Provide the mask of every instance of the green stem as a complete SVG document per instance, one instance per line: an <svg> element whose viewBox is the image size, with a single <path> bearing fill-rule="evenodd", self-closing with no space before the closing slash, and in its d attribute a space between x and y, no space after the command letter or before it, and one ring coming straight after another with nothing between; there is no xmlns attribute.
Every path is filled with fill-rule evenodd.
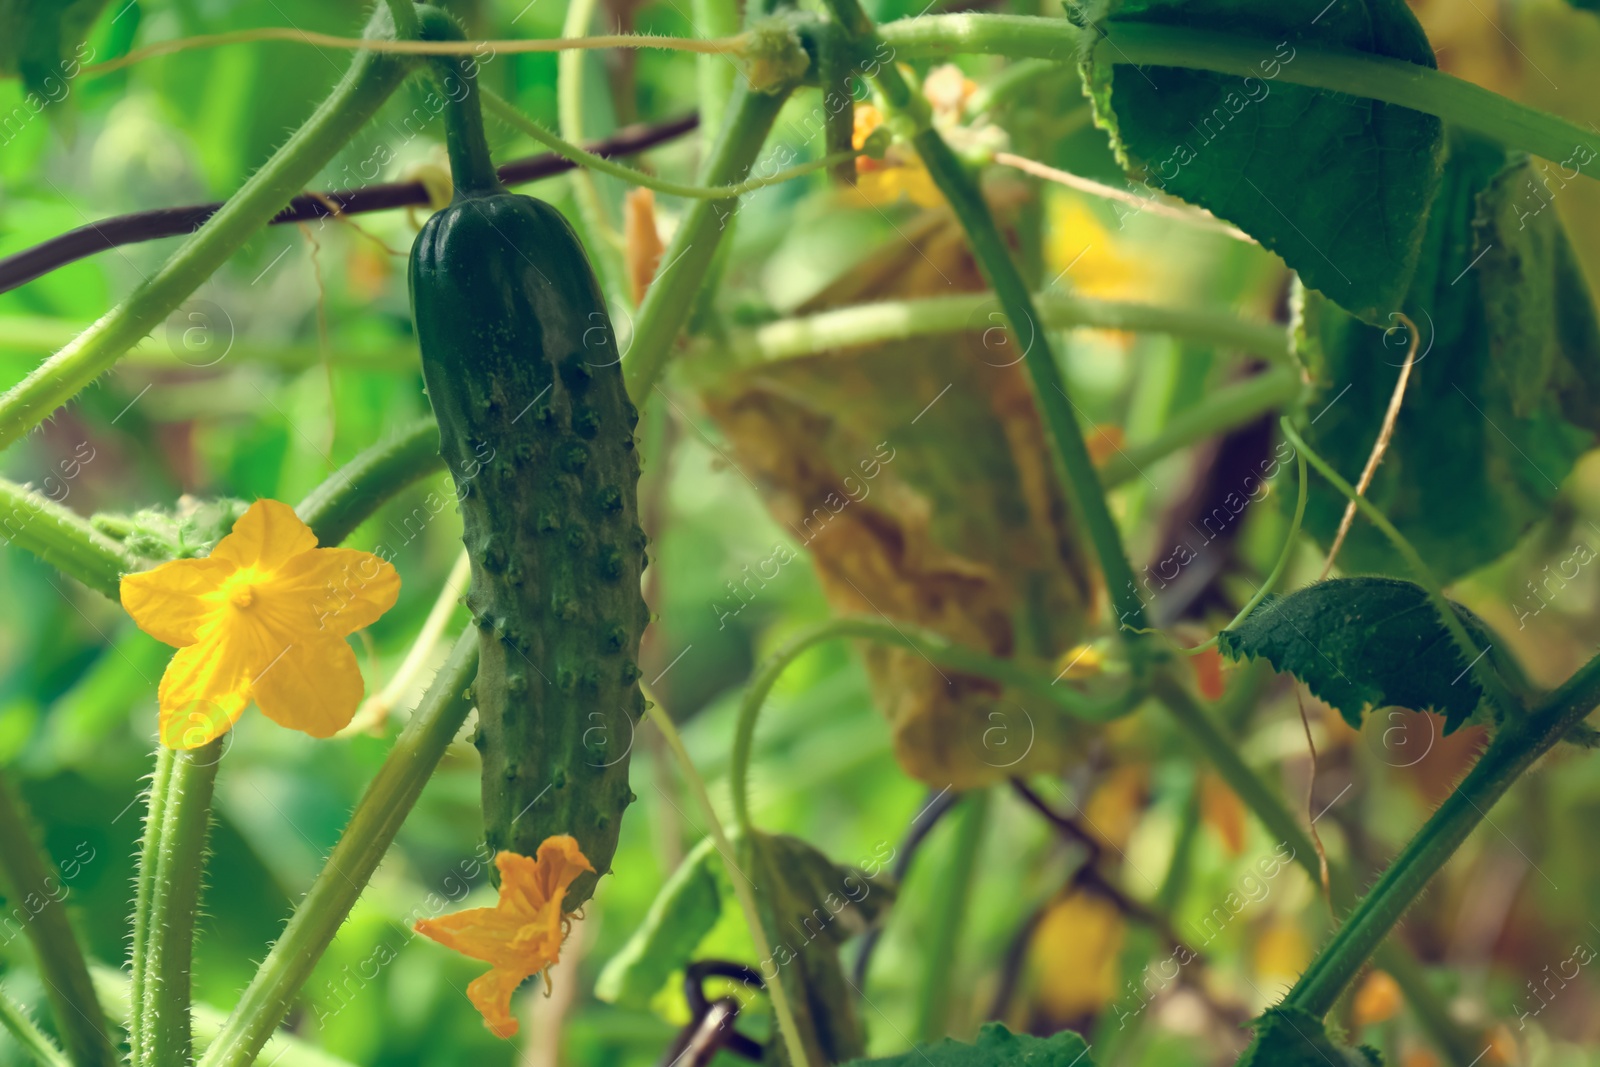
<svg viewBox="0 0 1600 1067"><path fill-rule="evenodd" d="M727 104L734 87L737 67L727 56L703 55L696 57L698 110L701 122L700 133L703 151L712 151L717 131L722 127ZM738 4L733 0L691 0L691 22L700 38L711 39L734 37L740 30Z"/></svg>
<svg viewBox="0 0 1600 1067"><path fill-rule="evenodd" d="M1275 792L1243 761L1229 736L1178 682L1162 671L1154 679L1153 692L1221 777L1271 834L1290 846L1295 860L1315 882L1320 882L1321 866L1313 841ZM1454 1023L1428 986L1416 982L1406 992L1419 1017L1438 1046L1448 1052L1470 1043L1470 1039ZM1343 868L1330 863L1328 871L1331 903L1336 910L1347 909L1355 894ZM1412 973L1416 967L1399 945L1379 945L1377 954L1380 964L1392 973Z"/></svg>
<svg viewBox="0 0 1600 1067"><path fill-rule="evenodd" d="M439 434L435 420L430 416L405 426L393 439L367 448L313 489L296 507L297 514L313 531L321 545L339 545L383 503L406 487L444 466L439 454Z"/></svg>
<svg viewBox="0 0 1600 1067"><path fill-rule="evenodd" d="M56 1026L72 1062L80 1067L114 1067L119 1061L106 1032L104 1016L93 987L83 951L73 931L63 902L68 890L39 843L22 800L5 777L0 774L0 873L18 906L29 914L23 928L34 950L36 963L55 1016Z"/></svg>
<svg viewBox="0 0 1600 1067"><path fill-rule="evenodd" d="M1111 488L1140 476L1144 467L1184 447L1253 422L1294 402L1300 395L1303 388L1299 370L1285 364L1206 394L1203 400L1172 418L1157 436L1149 440L1129 444L1106 462L1101 474L1104 484Z"/></svg>
<svg viewBox="0 0 1600 1067"><path fill-rule="evenodd" d="M262 1060L273 1067L354 1067L350 1063L281 1030L264 1047L261 1054ZM94 985L111 1021L132 1026L134 1022L128 976L120 969L95 964L90 970ZM196 1047L203 1049L212 1043L225 1022L226 1014L215 1007L202 1003L193 1005L192 1012Z"/></svg>
<svg viewBox="0 0 1600 1067"><path fill-rule="evenodd" d="M478 95L477 72L478 62L472 55L433 56L430 63L445 97L444 117L454 200L505 193L490 155ZM431 41L464 39L464 33L453 17L436 8L428 8L421 27L423 38ZM392 0L396 3L407 3L411 0ZM452 88L452 80L461 83Z"/></svg>
<svg viewBox="0 0 1600 1067"><path fill-rule="evenodd" d="M964 797L956 819L952 849L938 883L933 908L931 938L923 964L923 979L917 1000L914 1033L919 1042L933 1042L947 1036L950 1025L951 986L960 933L964 925L978 872L977 858L988 820L989 792L980 789Z"/></svg>
<svg viewBox="0 0 1600 1067"><path fill-rule="evenodd" d="M477 668L479 635L470 628L460 639L358 803L338 843L216 1038L200 1059L200 1067L248 1067L276 1029L373 874L470 709L469 689Z"/></svg>
<svg viewBox="0 0 1600 1067"><path fill-rule="evenodd" d="M72 1067L71 1063L60 1049L11 998L0 991L0 1024L33 1059L43 1067Z"/></svg>
<svg viewBox="0 0 1600 1067"><path fill-rule="evenodd" d="M281 1030L264 1047L261 1054L263 1061L272 1067L354 1067L350 1063ZM127 1024L131 1028L134 1022L128 976L120 969L95 964L91 969L91 975L100 998L113 1022ZM225 1022L226 1014L216 1008L202 1003L193 1005L192 1010L196 1045L203 1050L213 1042Z"/></svg>
<svg viewBox="0 0 1600 1067"><path fill-rule="evenodd" d="M773 955L752 889L734 861L735 852L712 802L705 782L696 768L670 716L656 700L647 700L648 715L660 731L678 763L707 821L710 834L727 870L728 879L741 906L758 959L772 959ZM792 1067L808 1067L808 1057L789 998L787 980L782 977L780 967L765 983ZM748 833L748 824L742 827Z"/></svg>
<svg viewBox="0 0 1600 1067"><path fill-rule="evenodd" d="M773 361L809 355L836 349L966 331L983 332L997 324L990 316L996 300L993 294L977 293L871 303L774 321L731 341L742 362ZM1199 344L1242 352L1287 365L1292 357L1284 327L1201 309L1183 309L1144 304L1102 301L1056 293L1042 293L1035 296L1043 325L1051 329L1089 328L1167 334ZM1264 375L1249 380L1257 383Z"/></svg>
<svg viewBox="0 0 1600 1067"><path fill-rule="evenodd" d="M1479 761L1393 861L1287 995L1283 1004L1320 1016L1326 1012L1434 876L1519 776L1600 704L1600 656L1588 662L1531 714L1506 721Z"/></svg>
<svg viewBox="0 0 1600 1067"><path fill-rule="evenodd" d="M493 91L484 88L483 97L488 109L510 125L556 153L587 168L663 194L691 199L724 200L735 198L760 189L806 176L845 160L852 160L861 153L854 150L833 154L763 177L726 185L708 186L670 181L592 153L550 132Z"/></svg>
<svg viewBox="0 0 1600 1067"><path fill-rule="evenodd" d="M1014 663L957 643L933 631L887 618L846 617L829 620L802 632L783 645L757 668L742 698L736 723L731 763L730 786L737 825L744 830L752 828L748 792L748 775L756 726L767 697L783 672L807 650L825 641L845 637L867 639L912 650L941 666L995 680L1045 699L1070 716L1090 722L1105 722L1128 710L1136 700L1130 693L1095 700Z"/></svg>
<svg viewBox="0 0 1600 1067"><path fill-rule="evenodd" d="M1580 147L1600 152L1600 135L1587 128L1514 101L1441 71L1370 53L1298 43L1293 61L1281 65L1280 81L1383 101L1437 116L1447 122L1552 161L1566 160ZM1069 62L1075 60L1084 33L1066 19L987 14L917 16L884 25L880 31L901 59L939 57L965 53L986 53ZM1239 76L1259 76L1261 57L1271 55L1277 44L1217 31L1111 21L1098 45L1099 60L1127 64L1192 68ZM1594 167L1581 168L1590 178L1600 178Z"/></svg>
<svg viewBox="0 0 1600 1067"><path fill-rule="evenodd" d="M1073 509L1097 556L1113 608L1118 613L1119 633L1129 645L1130 657L1138 666L1140 643L1131 636L1145 627L1144 606L1135 586L1133 573L1082 433L1079 420L1033 298L975 180L932 124L930 108L906 79L897 62L879 64L873 79L889 106L917 128L911 143L962 226L974 255L998 299L1033 386L1034 399L1049 436ZM858 0L828 0L827 7L861 50L871 50L880 35Z"/></svg>
<svg viewBox="0 0 1600 1067"><path fill-rule="evenodd" d="M396 39L406 40L418 38L420 30L418 16L412 0L386 0L394 28Z"/></svg>
<svg viewBox="0 0 1600 1067"><path fill-rule="evenodd" d="M680 332L694 306L723 235L738 209L739 200L695 200L686 211L639 308L634 335L623 365L629 393L636 404L642 404L663 371ZM701 176L705 185L727 185L745 180L789 93L755 92L742 82L734 91L727 120Z"/></svg>
<svg viewBox="0 0 1600 1067"><path fill-rule="evenodd" d="M1378 508L1361 495L1301 438L1286 416L1280 422L1283 433L1300 454L1385 535L1411 568L1418 582L1424 589L1436 613L1443 623L1483 691L1494 705L1501 718L1512 718L1521 715L1522 705L1511 693L1496 668L1488 649L1480 650L1443 593L1442 587L1418 552Z"/></svg>
<svg viewBox="0 0 1600 1067"><path fill-rule="evenodd" d="M142 870L138 894L149 902L144 928L146 941L140 961L144 972L137 984L143 992L139 1010L143 1017L142 1058L133 1067L164 1067L190 1064L192 1049L190 1009L192 986L192 956L216 772L223 753L224 738L220 737L196 749L174 754L154 844L155 867Z"/></svg>
<svg viewBox="0 0 1600 1067"><path fill-rule="evenodd" d="M156 749L155 766L146 796L146 810L136 877L136 892L132 920L131 967L131 1003L139 1007L128 1014L131 1062L136 1067L150 1062L148 1033L150 1021L145 1012L147 979L150 969L148 957L150 922L162 829L176 751L158 743Z"/></svg>
<svg viewBox="0 0 1600 1067"><path fill-rule="evenodd" d="M115 364L124 353L154 329L315 176L399 86L415 61L411 57L358 50L346 75L317 110L252 177L136 291L0 398L0 449L9 446ZM365 30L367 37L393 37L387 8L376 9Z"/></svg>
<svg viewBox="0 0 1600 1067"><path fill-rule="evenodd" d="M93 528L77 514L36 492L0 478L0 543L15 544L88 587L115 601L119 599L120 576L125 572L140 569L142 563L116 542Z"/></svg>

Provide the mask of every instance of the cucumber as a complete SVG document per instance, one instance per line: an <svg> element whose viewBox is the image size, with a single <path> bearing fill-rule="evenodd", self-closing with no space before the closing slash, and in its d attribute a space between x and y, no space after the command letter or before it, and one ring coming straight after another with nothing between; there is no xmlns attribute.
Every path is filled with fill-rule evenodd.
<svg viewBox="0 0 1600 1067"><path fill-rule="evenodd" d="M480 668L475 685L486 841L490 849L533 856L547 836L571 833L597 872L608 873L625 807L633 800L627 774L634 729L644 709L636 657L648 614L640 589L646 541L637 519L636 409L626 394L615 338L594 273L571 226L550 204L503 189L489 160L470 59L442 59L449 152L456 186L451 204L428 219L413 245L408 280L426 387L440 428L441 453L455 482L472 574L468 605L481 636ZM598 876L586 874L571 886L564 908L572 912L592 895ZM429 15L424 35L460 37L452 22Z"/></svg>

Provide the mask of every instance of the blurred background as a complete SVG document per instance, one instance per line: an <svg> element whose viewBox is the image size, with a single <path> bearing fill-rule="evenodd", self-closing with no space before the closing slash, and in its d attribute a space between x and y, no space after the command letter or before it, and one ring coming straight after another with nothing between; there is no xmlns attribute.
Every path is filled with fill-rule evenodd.
<svg viewBox="0 0 1600 1067"><path fill-rule="evenodd" d="M1140 712L1099 735L1063 741L1054 769L1104 845L1107 874L1132 897L1169 906L1174 927L1206 949L1203 975L1154 995L1135 981L1157 942L1118 907L1068 886L1083 857L1005 788L934 828L912 862L857 1005L876 1053L946 1033L969 1038L987 1017L1042 1033L1073 1026L1093 1038L1101 1065L1230 1063L1245 1020L1285 990L1331 926L1317 888L1297 869L1263 875L1274 845L1222 784L1200 770L1160 713ZM298 499L352 455L428 411L409 322L404 255L426 209L263 231L128 359L0 460L0 471L87 516L216 497ZM510 1044L491 1038L463 994L479 966L410 933L408 916L492 899L481 868L476 752L457 742L288 1022L301 1037L354 1064L654 1064L688 1015L676 981L642 1011L598 1002L594 979L639 925L658 888L706 829L658 735L642 729L632 758L636 794L614 867L568 944L548 998L531 982L520 996L524 1033ZM840 604L812 559L838 564L783 520L794 489L756 447L762 438L853 458L851 438L806 436L773 407L752 427L748 397L777 389L724 358L732 343L702 338L644 411L642 501L653 543L645 672L722 804L736 699L760 656ZM226 198L314 107L348 64L348 52L258 43L172 55L66 81L62 97L35 117L16 79L1 82L0 256L110 214ZM13 547L0 552L0 758L36 815L94 959L123 962L143 783L152 766L156 683L171 651L136 630L118 608ZM1493 813L1403 927L1453 1013L1492 1033L1499 1062L1550 1066L1600 1062L1596 976L1550 982L1582 945L1600 948L1599 765L1574 751L1555 754ZM322 743L245 715L225 754L196 967L196 1000L227 1011L316 871L431 672L423 670L353 736ZM761 191L740 214L719 294L698 323L711 339L801 310L874 297L873 276L971 271L924 179L908 164L845 192L819 174ZM914 779L858 652L830 642L784 674L761 725L754 776L757 820L855 864L901 846L909 822L938 791ZM1292 689L1255 671L1228 669L1221 682L1242 745L1365 883L1449 789L1483 741L1473 729L1444 738L1435 718L1373 715L1360 734L1308 702L1321 762L1314 783ZM996 167L988 182L1038 280L1081 296L1229 310L1260 321L1287 321L1288 276L1261 249L1075 193ZM1446 71L1581 122L1600 122L1600 19L1551 0L1430 0L1417 8ZM1600 642L1600 571L1549 586L1548 571L1600 536L1600 467L1586 460L1564 486L1553 516L1508 556L1453 589L1495 625L1539 682L1561 680ZM1077 394L1104 441L1148 434L1246 366L1237 356L1148 335L1076 331L1064 349ZM0 386L10 386L159 267L175 239L107 251L0 295ZM439 474L389 503L347 543L393 548L403 584L399 605L358 640L370 696L385 691L442 589L459 549L457 516L416 519ZM87 38L95 63L153 41L270 25L355 36L367 13L350 0L112 0ZM1070 69L1035 77L951 121L1035 160L1122 185ZM1004 447L963 469L947 423L892 438L895 472L972 528L929 537L976 560L1032 520L988 510L1028 468ZM1271 444L1267 422L1156 463L1114 498L1139 564L1161 558L1210 491ZM587 56L581 63L585 136L680 116L696 107L692 57L647 51ZM428 175L443 167L443 131L414 79L326 170L316 189ZM1228 617L1279 550L1286 516L1252 508L1171 613L1198 638ZM566 210L592 246L624 338L632 299L620 271L625 185L593 178L606 233L578 208L572 176L524 188ZM1438 1063L1394 990L1372 979L1342 1011L1353 1032L1408 1067ZM884 394L801 360L784 371L782 390L826 400L839 422L932 397L913 377ZM481 78L548 127L557 125L557 60L549 54L495 56ZM566 13L562 0L451 4L478 38L559 36ZM1590 279L1600 279L1600 187L1580 182L1557 200ZM593 27L692 36L681 4L604 0ZM8 992L45 1011L26 940L0 915L0 959ZM1077 572L1062 587L1080 603L1032 653L1051 662L1091 630L1092 580ZM768 151L815 159L814 90L791 103ZM691 181L706 142L694 132L633 162ZM732 908L697 954L754 958ZM490 117L497 160L539 148ZM978 56L959 72L981 90L996 83L1002 62ZM666 239L685 204L661 195L649 223ZM757 588L739 583L784 550L796 558ZM960 340L933 338L911 356L958 359ZM1306 545L1290 581L1314 577L1319 554ZM879 20L915 14L921 3L883 0ZM1182 877L1170 878L1176 841L1190 849ZM26 1062L0 1034L0 1065ZM950 929L946 959L928 956Z"/></svg>

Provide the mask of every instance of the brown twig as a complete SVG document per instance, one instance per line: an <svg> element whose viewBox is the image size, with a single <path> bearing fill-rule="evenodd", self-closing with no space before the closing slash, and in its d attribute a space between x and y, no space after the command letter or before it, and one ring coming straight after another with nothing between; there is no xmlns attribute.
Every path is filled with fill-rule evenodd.
<svg viewBox="0 0 1600 1067"><path fill-rule="evenodd" d="M1403 313L1395 313L1409 332L1409 345L1407 355L1393 391L1376 441L1355 487L1356 496L1364 496L1379 465L1390 443L1410 377L1420 339L1420 332L1412 320ZM1319 580L1327 577L1353 521L1356 511L1356 502L1352 500L1347 503L1335 538L1326 558Z"/></svg>
<svg viewBox="0 0 1600 1067"><path fill-rule="evenodd" d="M193 232L222 206L222 201L196 205L154 209L106 218L67 232L0 260L0 292L9 291L67 264L116 247ZM377 183L346 190L307 193L294 198L270 223L277 225L419 205L430 202L422 181ZM590 152L608 158L632 155L683 136L698 127L698 114L690 114L659 124L627 128L604 140L587 147ZM500 180L509 186L523 184L575 169L578 164L553 153L543 153L505 163L499 170Z"/></svg>

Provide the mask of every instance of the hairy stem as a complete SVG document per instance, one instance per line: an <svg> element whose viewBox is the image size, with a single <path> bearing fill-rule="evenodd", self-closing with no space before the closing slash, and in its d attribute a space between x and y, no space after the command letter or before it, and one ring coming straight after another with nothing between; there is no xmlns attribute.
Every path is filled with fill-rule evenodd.
<svg viewBox="0 0 1600 1067"><path fill-rule="evenodd" d="M974 255L994 291L1033 386L1034 399L1047 432L1074 511L1098 559L1110 600L1120 622L1119 631L1137 665L1140 643L1131 634L1145 628L1144 609L1120 535L1084 440L1076 407L1066 389L1055 354L1031 294L975 180L932 124L929 107L894 62L879 65L873 80L891 108L916 126L913 146L964 229ZM857 0L828 0L828 9L861 50L870 50L879 33Z"/></svg>
<svg viewBox="0 0 1600 1067"><path fill-rule="evenodd" d="M1479 761L1394 860L1291 990L1283 1003L1319 1016L1324 1015L1431 879L1473 831L1513 782L1600 703L1600 656L1585 665L1531 714L1506 721Z"/></svg>
<svg viewBox="0 0 1600 1067"><path fill-rule="evenodd" d="M984 333L1004 324L994 295L981 293L877 302L775 321L731 340L736 357L743 362L774 361L849 347L966 331ZM1103 301L1057 293L1040 293L1035 296L1042 326L1051 329L1089 328L1165 334L1203 345L1232 350L1287 364L1291 357L1287 332L1282 326L1202 309L1183 309L1144 304Z"/></svg>
<svg viewBox="0 0 1600 1067"><path fill-rule="evenodd" d="M0 774L0 873L13 901L27 910L24 930L35 952L35 960L55 1016L56 1026L72 1062L79 1067L114 1067L119 1061L106 1032L104 1016L91 981L84 953L71 927L64 904L68 890L42 848L21 799L7 779Z"/></svg>
<svg viewBox="0 0 1600 1067"><path fill-rule="evenodd" d="M1010 660L1002 659L957 643L933 631L885 618L846 617L829 620L799 634L781 647L757 668L742 698L735 730L730 775L732 797L736 820L741 829L751 828L748 791L748 774L757 722L766 700L782 673L804 652L825 641L846 637L867 639L916 651L938 665L995 680L1045 699L1070 716L1090 722L1104 722L1129 710L1138 699L1130 693L1107 698L1090 698Z"/></svg>
<svg viewBox="0 0 1600 1067"><path fill-rule="evenodd" d="M144 1010L150 965L148 957L151 923L150 918L154 895L165 810L176 754L173 749L157 743L151 783L145 795L146 809L136 874L130 966L131 976L130 1002L135 1007L128 1013L128 1027L132 1065L139 1067L149 1062L149 1020Z"/></svg>
<svg viewBox="0 0 1600 1067"><path fill-rule="evenodd" d="M96 530L75 513L34 491L0 478L0 543L15 544L88 587L113 600L118 600L120 577L125 572L139 569L142 563L115 541Z"/></svg>
<svg viewBox="0 0 1600 1067"><path fill-rule="evenodd" d="M471 704L467 694L478 665L478 634L470 628L460 639L358 803L342 836L215 1040L200 1059L200 1067L247 1067L275 1031L297 994L345 920L470 710Z"/></svg>
<svg viewBox="0 0 1600 1067"><path fill-rule="evenodd" d="M1321 879L1320 861L1313 841L1275 791L1241 758L1231 738L1181 684L1164 672L1158 672L1153 683L1154 696L1161 700L1181 728L1227 784L1276 839L1290 847L1294 859L1315 883ZM1406 992L1431 1036L1439 1047L1449 1052L1471 1043L1424 983L1411 983ZM1328 872L1331 901L1336 910L1347 909L1354 898L1354 890L1344 868L1330 863ZM1417 967L1399 945L1377 945L1376 957L1391 973L1413 975Z"/></svg>
<svg viewBox="0 0 1600 1067"><path fill-rule="evenodd" d="M192 956L215 779L224 748L225 735L198 748L172 754L159 825L154 826L154 866L141 869L138 894L149 903L144 925L145 945L135 964L144 973L135 980L142 997L137 1009L143 1017L142 1058L133 1067L163 1067L189 1064L192 1050L191 1018Z"/></svg>
<svg viewBox="0 0 1600 1067"><path fill-rule="evenodd" d="M253 234L268 223L354 135L403 80L415 61L399 56L361 50L357 53L346 75L316 111L244 185L136 291L0 398L0 448L8 447L113 365L125 352L153 330L234 253ZM365 29L368 37L393 37L388 9L379 7Z"/></svg>
<svg viewBox="0 0 1600 1067"><path fill-rule="evenodd" d="M39 1028L20 1006L0 991L0 1025L32 1059L43 1067L73 1067L64 1052Z"/></svg>

